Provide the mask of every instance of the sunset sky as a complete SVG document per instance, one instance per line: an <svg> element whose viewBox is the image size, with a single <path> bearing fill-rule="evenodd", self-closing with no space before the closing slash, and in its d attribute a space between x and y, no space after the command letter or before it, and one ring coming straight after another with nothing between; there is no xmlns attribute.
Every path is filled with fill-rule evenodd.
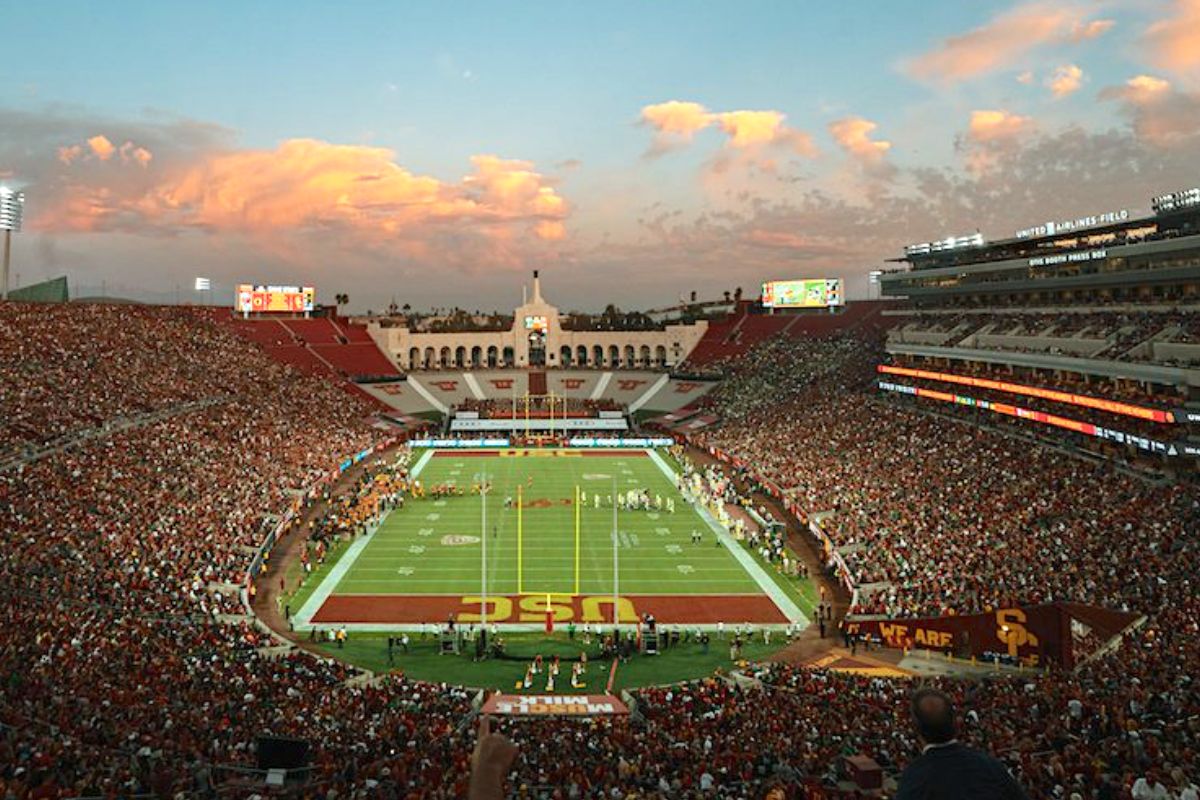
<svg viewBox="0 0 1200 800"><path fill-rule="evenodd" d="M224 288L238 282L314 283L320 300L345 291L356 311L398 303L511 309L531 268L542 269L548 298L565 308L662 306L693 289L708 296L740 285L753 295L762 279L842 276L852 298L866 295L866 275L911 242L976 231L995 239L1043 219L1123 208L1145 212L1151 194L1200 185L1200 0L1080 0L1076 2L505 2L0 2L5 57L0 86L0 180L27 193L26 230L14 239L13 267L22 284L66 274L75 287L166 299L201 275Z"/></svg>

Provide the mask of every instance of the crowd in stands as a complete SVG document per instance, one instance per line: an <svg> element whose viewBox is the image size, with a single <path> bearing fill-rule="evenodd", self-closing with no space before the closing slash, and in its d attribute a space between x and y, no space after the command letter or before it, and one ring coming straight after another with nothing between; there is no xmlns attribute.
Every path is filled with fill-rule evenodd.
<svg viewBox="0 0 1200 800"><path fill-rule="evenodd" d="M863 369L861 353L870 349L862 341L826 352L840 367L826 367L828 375L800 382L812 355L797 347L798 363L783 358L751 359L758 374L744 383L735 376L711 394L725 423L697 435L697 442L732 454L808 513L834 511L824 526L836 545L844 548L856 583L887 585L880 593L862 598L862 611L899 615L926 615L1064 598L1120 606L1125 597L1123 582L1140 568L1155 568L1164 548L1191 546L1183 533L1198 517L1195 491L1181 486L1151 487L1116 471L928 415L900 411L868 393L870 369ZM1092 531L1123 531L1124 547L1119 552ZM1150 513L1155 508L1176 508L1173 514ZM792 392L770 390L779 385L794 385Z"/></svg>
<svg viewBox="0 0 1200 800"><path fill-rule="evenodd" d="M860 339L852 336L817 338L779 336L767 340L742 356L716 362L707 366L725 373L725 379L697 404L703 407L719 411L723 419L736 422L752 419L762 411L791 401L813 384L829 379L837 381L851 363L866 370L869 359Z"/></svg>
<svg viewBox="0 0 1200 800"><path fill-rule="evenodd" d="M50 442L114 420L165 410L186 402L228 395L228 387L249 379L243 358L244 344L212 325L195 322L174 308L128 305L122 306L0 303L0 408L0 452L18 450ZM260 376L263 381L279 380L282 370L274 368Z"/></svg>
<svg viewBox="0 0 1200 800"><path fill-rule="evenodd" d="M370 409L329 383L299 374L211 322L183 311L86 306L30 307L0 304L4 371L30 385L0 397L6 422L28 442L40 442L121 417L217 394L221 401L40 457L0 474L0 797L212 795L238 785L229 765L253 765L255 738L265 733L310 739L315 750L311 794L328 797L463 797L471 742L467 691L394 677L362 684L350 668L296 651L279 657L266 647L275 641L239 617L248 553L283 511L324 499L331 509L316 527L327 533L358 524L402 496L402 468L357 479L346 501L325 492L342 459L380 442L382 435L363 420ZM1193 486L1150 486L1112 472L882 405L860 391L873 375L870 346L850 338L772 343L747 366L732 366L730 383L712 401L726 422L705 437L776 483L806 510L834 510L829 535L856 550L848 558L858 579L890 583L862 609L914 614L1062 597L1137 610L1150 618L1121 649L1068 675L945 684L965 714L964 737L1003 757L1033 797L1129 797L1137 780L1161 781L1178 795L1197 779L1200 697L1193 673L1200 660L1200 555L1195 536L1200 509ZM863 751L894 770L920 752L907 720L908 683L777 665L755 669L759 685L740 689L721 679L636 692L638 719L515 723L503 727L520 745L511 786L547 796L763 796L775 788L791 798L830 784L840 754Z"/></svg>
<svg viewBox="0 0 1200 800"><path fill-rule="evenodd" d="M724 424L700 435L697 442L724 450L741 468L782 488L785 496L807 512L833 511L824 529L842 553L856 584L880 584L878 591L862 595L855 613L915 616L974 611L1018 604L1072 599L1147 614L1147 625L1113 655L1095 660L1077 673L1032 683L1006 681L953 686L968 707L976 704L977 739L997 753L1011 747L1020 776L1035 796L1127 797L1137 776L1152 767L1173 792L1193 783L1200 726L1200 693L1191 674L1200 659L1200 600L1195 575L1200 566L1200 493L1194 483L1148 484L1105 465L1095 465L977 429L881 403L866 391L869 381L851 355L834 374L799 386L775 403L733 391L736 379L719 395ZM856 684L846 695L855 710L843 712L869 728L871 699L896 714L896 684L800 670L787 679L800 687L825 682ZM764 358L757 363L756 385L769 387L794 379L796 363ZM888 750L887 735L904 729L885 715L870 750L880 759L905 752L905 743Z"/></svg>

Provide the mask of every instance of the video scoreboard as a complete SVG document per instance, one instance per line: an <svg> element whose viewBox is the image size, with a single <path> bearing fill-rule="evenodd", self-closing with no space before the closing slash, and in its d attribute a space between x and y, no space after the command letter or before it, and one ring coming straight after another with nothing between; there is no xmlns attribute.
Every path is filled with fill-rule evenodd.
<svg viewBox="0 0 1200 800"><path fill-rule="evenodd" d="M805 279L799 280L765 282L762 286L762 305L766 308L820 308L844 305L845 299L843 283L842 279Z"/></svg>
<svg viewBox="0 0 1200 800"><path fill-rule="evenodd" d="M260 285L242 284L237 286L235 297L235 310L242 313L255 313L278 312L296 313L311 312L315 307L315 287Z"/></svg>

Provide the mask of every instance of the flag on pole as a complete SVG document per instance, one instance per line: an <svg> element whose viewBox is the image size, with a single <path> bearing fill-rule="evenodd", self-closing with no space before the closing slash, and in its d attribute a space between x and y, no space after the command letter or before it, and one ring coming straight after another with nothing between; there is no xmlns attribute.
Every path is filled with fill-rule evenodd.
<svg viewBox="0 0 1200 800"><path fill-rule="evenodd" d="M554 627L554 617L549 593L546 594L545 634L552 634Z"/></svg>

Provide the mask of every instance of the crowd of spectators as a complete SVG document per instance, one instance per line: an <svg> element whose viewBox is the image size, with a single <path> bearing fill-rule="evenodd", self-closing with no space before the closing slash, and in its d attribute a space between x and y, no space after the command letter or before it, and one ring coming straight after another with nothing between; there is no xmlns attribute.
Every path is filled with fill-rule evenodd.
<svg viewBox="0 0 1200 800"><path fill-rule="evenodd" d="M867 344L847 348L840 367L773 400L721 392L723 425L696 435L697 442L732 454L808 513L835 512L822 524L850 567L855 584L883 584L879 591L862 597L860 611L912 616L967 611L1013 603L1067 599L1119 606L1126 600L1125 581L1146 580L1172 550L1195 546L1183 533L1200 518L1195 488L1181 485L1153 486L1117 471L921 413L902 411L873 397L859 359ZM756 385L770 386L773 372L787 381L803 366L778 359L762 363ZM1122 532L1122 548L1114 548L1104 532ZM1177 513L1155 513L1168 507Z"/></svg>
<svg viewBox="0 0 1200 800"><path fill-rule="evenodd" d="M244 357L245 343L179 309L169 307L0 303L0 405L5 413L0 419L0 454L42 444L115 420L167 409L185 402L228 395L229 387L254 377ZM271 368L257 377L265 383L280 379L280 368Z"/></svg>
<svg viewBox="0 0 1200 800"><path fill-rule="evenodd" d="M370 409L328 382L298 374L216 324L180 310L63 306L48 317L14 304L1 306L5 371L36 384L21 360L42 357L48 383L2 396L5 419L19 418L24 442L44 441L106 420L216 395L220 402L57 451L0 474L0 797L212 795L240 780L229 765L252 766L259 734L305 737L314 744L311 794L389 798L463 796L468 778L470 696L461 689L392 677L362 682L351 668L297 651L274 653L274 640L239 617L248 554L276 518L308 499L332 503L321 530L339 531L399 499L401 473L360 479L346 502L323 494L341 459L379 443L383 435L363 419ZM828 533L844 547L857 579L889 583L865 608L909 615L1062 598L1133 609L1150 617L1123 647L1071 674L944 685L965 712L964 736L1003 757L1035 797L1128 797L1137 779L1161 780L1177 792L1196 779L1200 698L1193 673L1200 658L1200 557L1195 536L1200 510L1193 486L1150 486L1116 473L878 404L867 396L873 351L861 340L772 343L712 401L726 421L704 440L738 455L807 510L834 510ZM920 752L906 722L908 684L774 664L754 670L759 683L742 689L720 679L637 692L635 720L510 722L505 728L520 745L512 786L548 796L761 796L773 788L793 797L831 784L840 755L863 751L894 771ZM194 347L223 354L208 370ZM173 385L160 390L146 373L153 367ZM74 339L72 314L91 337Z"/></svg>
<svg viewBox="0 0 1200 800"><path fill-rule="evenodd" d="M743 355L709 365L713 369L721 371L726 378L696 405L717 411L723 419L736 423L754 418L762 411L790 402L816 382L840 382L844 374L854 366L861 373L870 368L870 351L864 349L862 340L852 336L813 338L782 335L770 338Z"/></svg>

